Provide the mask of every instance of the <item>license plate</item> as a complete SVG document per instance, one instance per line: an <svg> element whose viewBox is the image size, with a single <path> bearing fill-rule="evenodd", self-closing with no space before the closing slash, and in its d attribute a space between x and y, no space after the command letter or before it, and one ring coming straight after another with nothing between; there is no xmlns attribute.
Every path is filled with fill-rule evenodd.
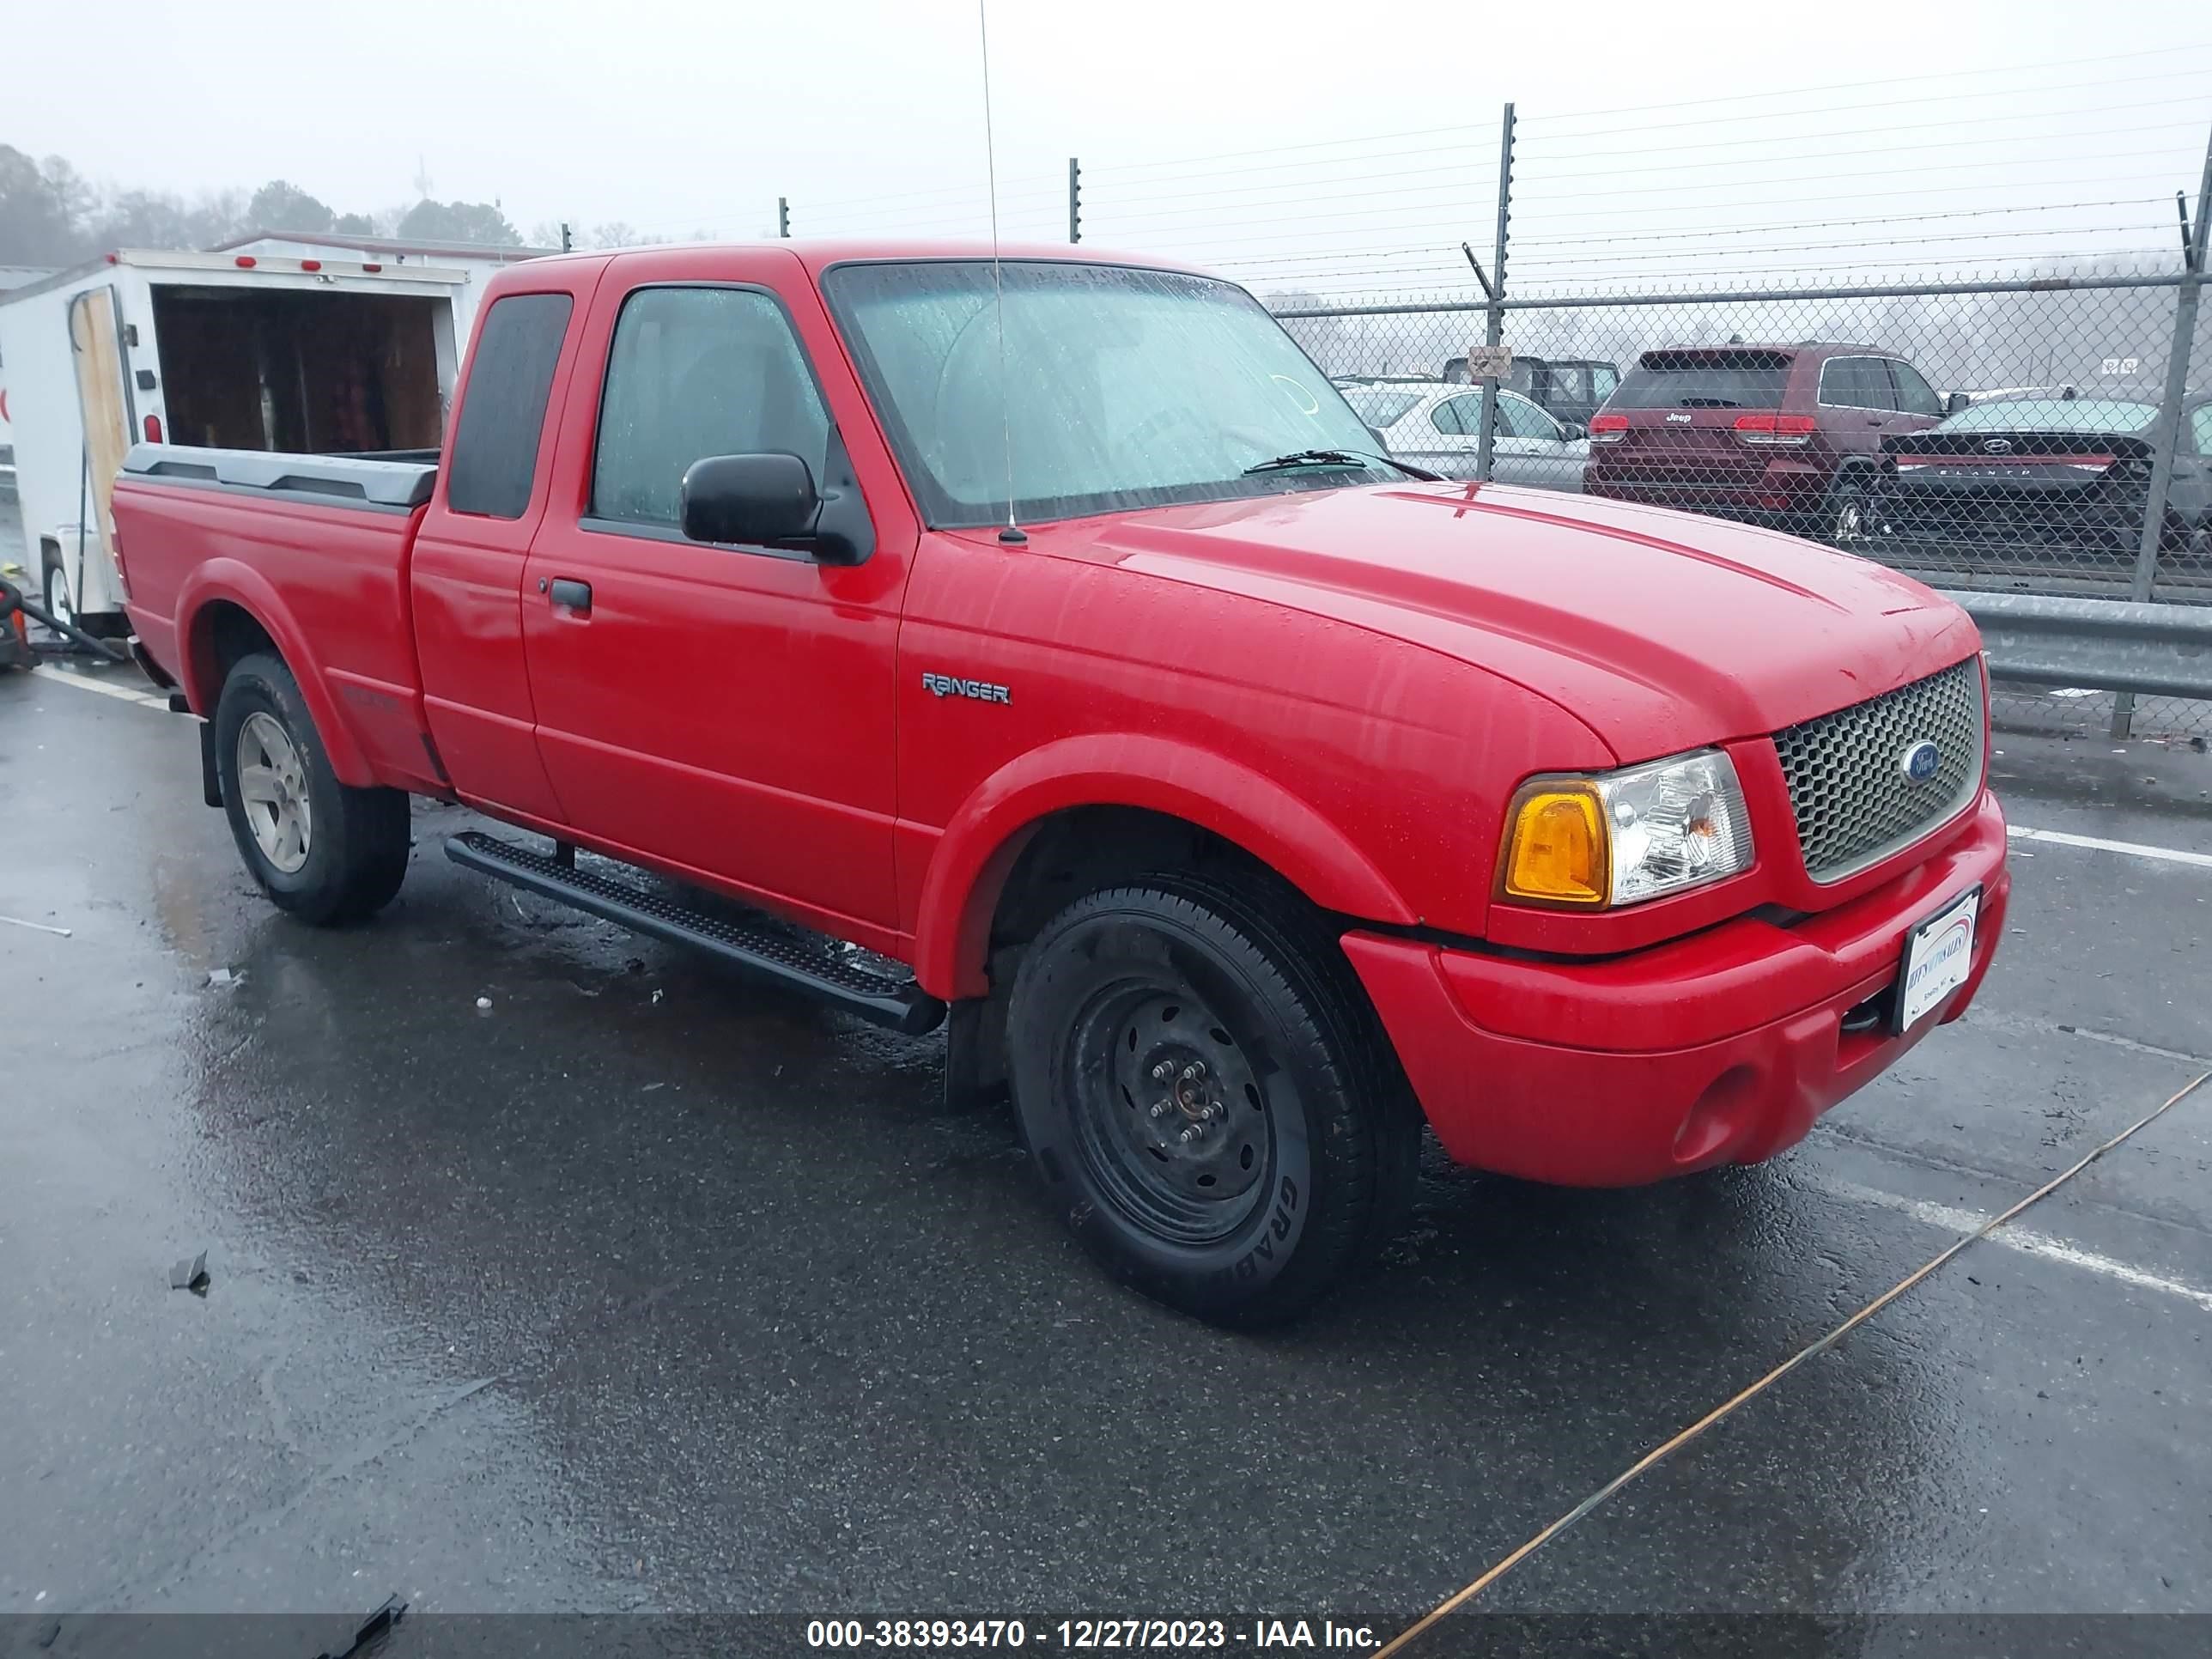
<svg viewBox="0 0 2212 1659"><path fill-rule="evenodd" d="M1905 936L1897 992L1895 1030L1900 1034L1911 1029L1968 977L1972 962L1975 929L1982 890L1978 884L1955 897L1941 910L1914 927Z"/></svg>

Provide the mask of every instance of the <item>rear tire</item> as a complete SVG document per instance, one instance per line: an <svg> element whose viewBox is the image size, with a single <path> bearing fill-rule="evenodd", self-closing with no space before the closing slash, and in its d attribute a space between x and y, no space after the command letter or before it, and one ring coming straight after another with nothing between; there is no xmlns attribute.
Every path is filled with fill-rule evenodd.
<svg viewBox="0 0 2212 1659"><path fill-rule="evenodd" d="M1025 954L1011 995L1007 1043L1017 1116L1046 1190L1081 1243L1110 1275L1168 1304L1218 1324L1249 1327L1282 1322L1304 1310L1385 1244L1409 1212L1418 1170L1421 1119L1399 1066L1334 936L1298 897L1181 874L1156 875L1078 899L1045 925Z"/></svg>
<svg viewBox="0 0 2212 1659"><path fill-rule="evenodd" d="M255 653L236 663L223 684L214 717L216 752L224 807L244 863L274 904L312 925L331 925L364 918L380 909L395 896L404 880L410 851L410 805L404 791L347 787L335 775L292 673L277 657Z"/></svg>

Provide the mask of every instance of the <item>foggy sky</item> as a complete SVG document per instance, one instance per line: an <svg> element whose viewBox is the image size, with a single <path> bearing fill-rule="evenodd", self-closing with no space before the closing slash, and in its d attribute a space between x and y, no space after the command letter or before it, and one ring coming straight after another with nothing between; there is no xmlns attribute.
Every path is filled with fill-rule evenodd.
<svg viewBox="0 0 2212 1659"><path fill-rule="evenodd" d="M1837 6L1395 3L994 0L989 18L1003 224L1009 236L1062 237L1066 157L1085 161L1092 240L1215 262L1288 260L1294 275L1403 263L1398 247L1489 240L1498 106L1516 100L1526 134L1516 232L1567 255L1598 235L1620 256L1639 253L1630 234L2123 198L2129 205L2013 220L2003 252L2029 258L2172 240L2172 191L2196 186L2212 115L2212 12L2174 0L2093 9L2043 0ZM94 179L190 191L288 178L343 211L410 202L419 167L441 199L498 200L514 225L622 221L653 234L772 234L777 196L790 197L798 232L983 230L982 100L973 0L824 0L797 6L678 0L542 0L526 7L391 0L362 6L108 0L89 32L82 7L15 0L0 39L11 64L0 142L67 157ZM1647 269L1678 251L1656 234L1639 250ZM1816 98L1767 94L1881 82Z"/></svg>

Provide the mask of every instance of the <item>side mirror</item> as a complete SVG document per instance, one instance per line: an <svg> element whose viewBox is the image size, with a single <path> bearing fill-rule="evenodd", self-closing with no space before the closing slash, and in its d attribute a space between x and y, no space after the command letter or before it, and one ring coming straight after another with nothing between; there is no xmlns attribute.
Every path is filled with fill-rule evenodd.
<svg viewBox="0 0 2212 1659"><path fill-rule="evenodd" d="M1966 392L1954 391L1946 400L1944 412L1946 417L1958 414L1971 405L1971 398Z"/></svg>
<svg viewBox="0 0 2212 1659"><path fill-rule="evenodd" d="M1586 440L1589 434L1588 427L1581 422L1561 422L1561 435L1564 441L1571 443Z"/></svg>
<svg viewBox="0 0 2212 1659"><path fill-rule="evenodd" d="M787 453L714 455L695 461L684 473L681 486L681 527L686 538L702 543L762 544L802 540L813 535L822 503L808 466L799 457Z"/></svg>

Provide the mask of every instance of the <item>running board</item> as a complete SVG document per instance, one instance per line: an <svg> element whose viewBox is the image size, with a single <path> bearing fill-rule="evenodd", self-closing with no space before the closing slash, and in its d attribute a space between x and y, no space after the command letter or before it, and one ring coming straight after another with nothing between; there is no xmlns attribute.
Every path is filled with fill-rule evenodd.
<svg viewBox="0 0 2212 1659"><path fill-rule="evenodd" d="M480 832L470 831L450 836L445 844L447 857L460 865L617 924L631 931L702 951L744 972L832 1004L887 1028L916 1036L934 1029L945 1017L945 1005L908 979L878 973L840 957L840 942L765 918L750 926L698 909Z"/></svg>

